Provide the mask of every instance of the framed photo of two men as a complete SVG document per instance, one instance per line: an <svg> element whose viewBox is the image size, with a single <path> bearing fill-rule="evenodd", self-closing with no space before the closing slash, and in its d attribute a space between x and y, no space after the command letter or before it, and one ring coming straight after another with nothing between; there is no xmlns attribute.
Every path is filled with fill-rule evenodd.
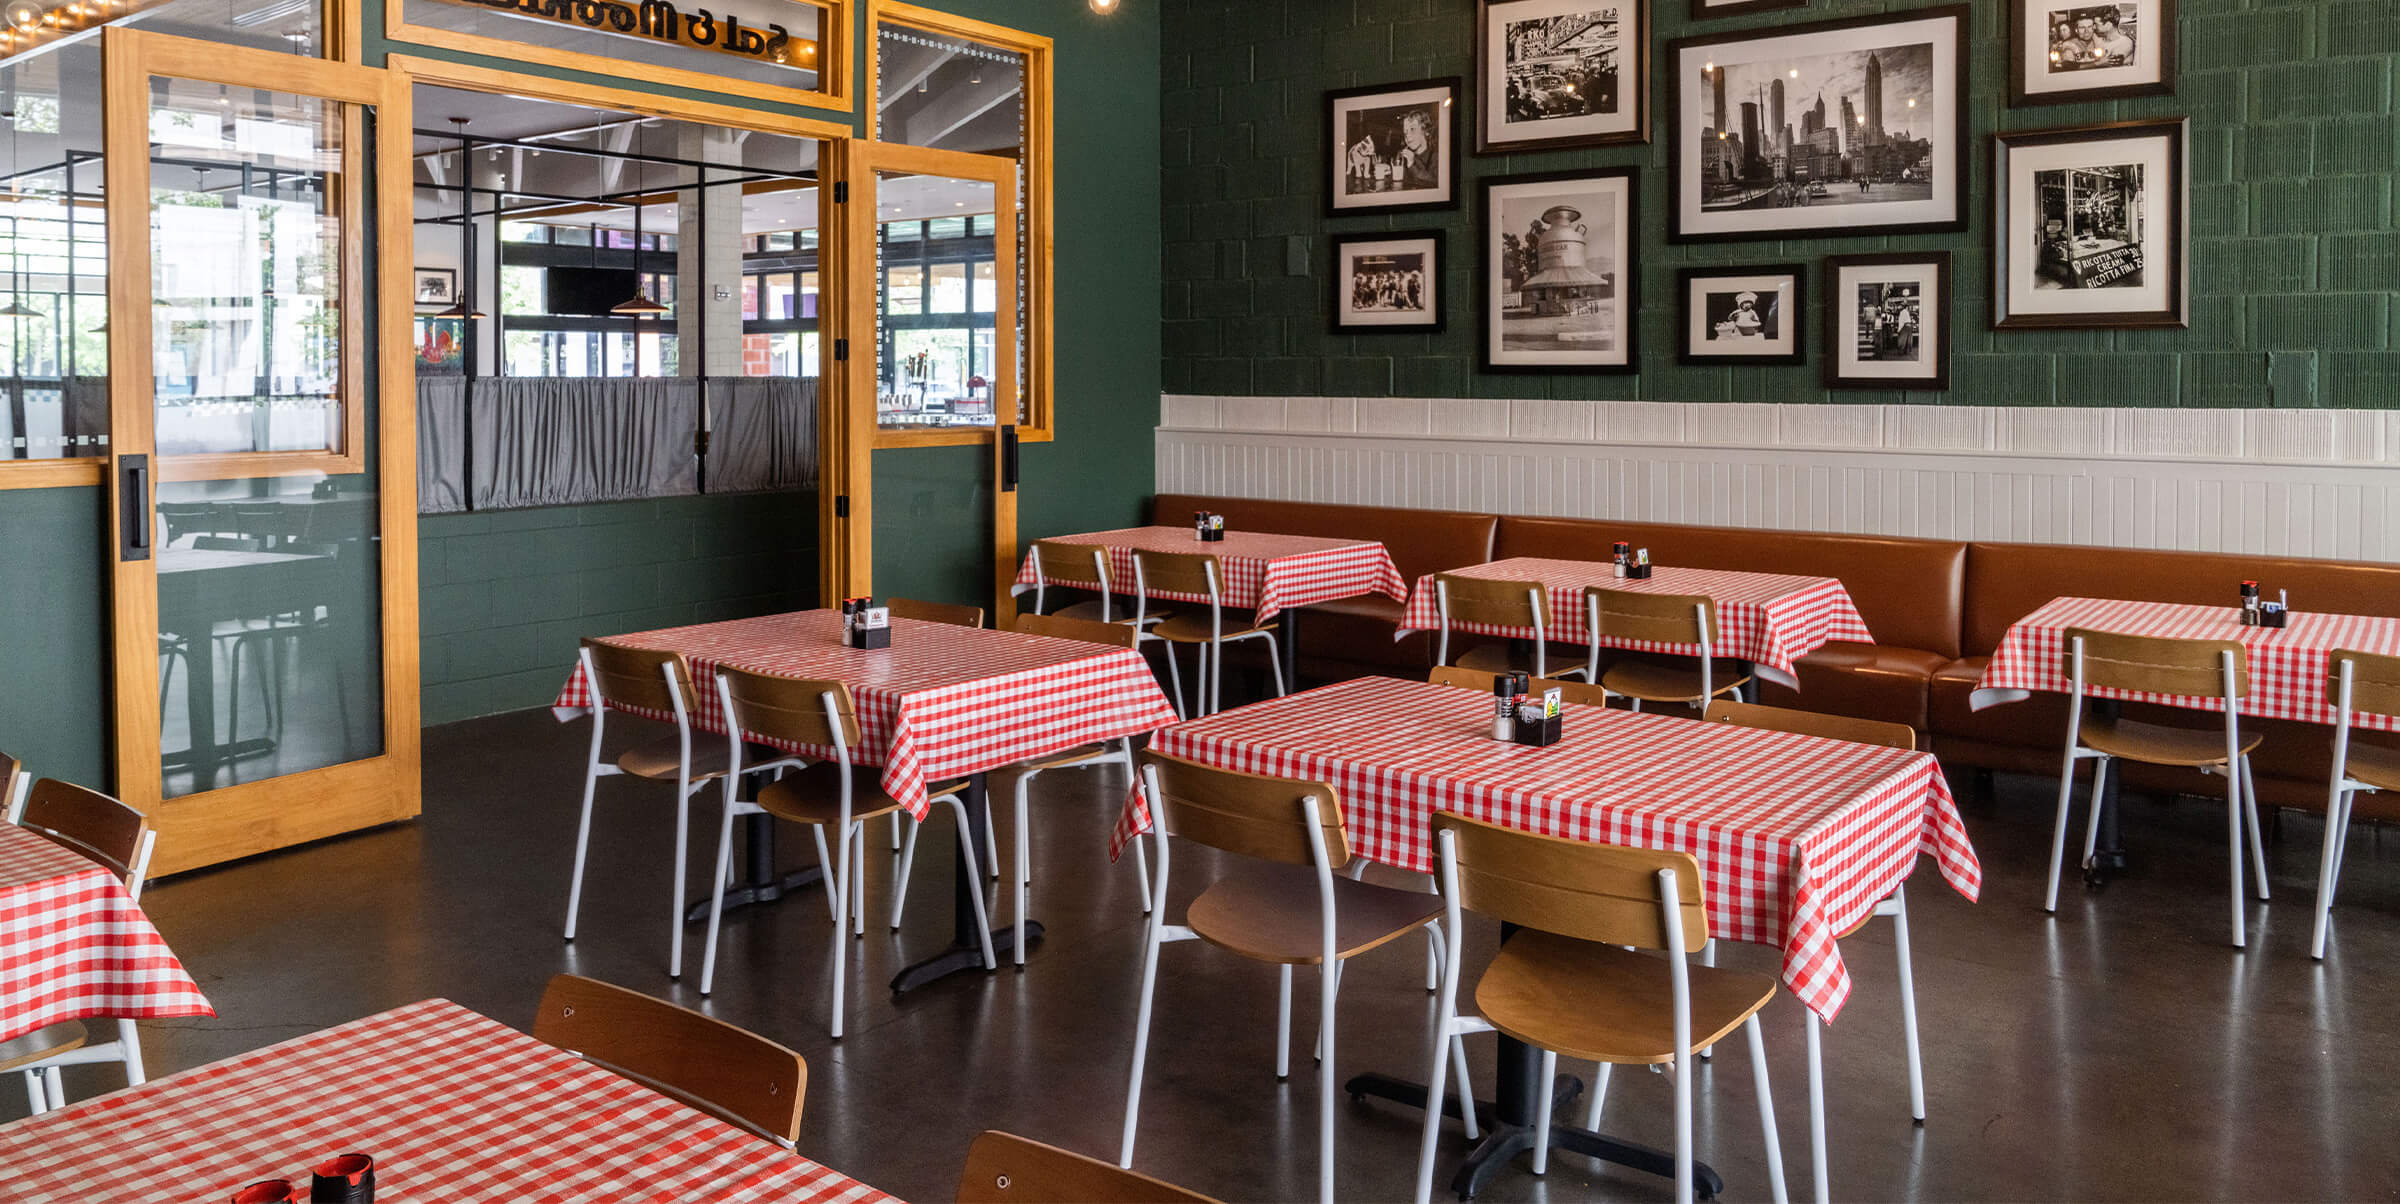
<svg viewBox="0 0 2400 1204"><path fill-rule="evenodd" d="M2174 94L2178 12L2176 0L2010 0L2010 105L2017 106L2069 103Z"/></svg>

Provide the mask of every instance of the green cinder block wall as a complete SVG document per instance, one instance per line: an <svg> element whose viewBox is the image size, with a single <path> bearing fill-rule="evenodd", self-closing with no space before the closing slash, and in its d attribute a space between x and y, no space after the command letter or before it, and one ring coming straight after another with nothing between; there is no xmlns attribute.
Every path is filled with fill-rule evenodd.
<svg viewBox="0 0 2400 1204"><path fill-rule="evenodd" d="M1814 0L1804 9L1694 23L1683 0L1651 0L1653 140L1650 145L1462 158L1459 209L1383 217L1324 217L1324 91L1456 74L1472 88L1473 0L1167 0L1162 53L1165 390L1172 393L1614 399L1618 400L2231 407L2390 407L2400 382L2400 237L2393 228L2400 127L2394 116L2395 67L2400 64L2400 3L2393 0L2181 0L2178 95L2110 103L2008 109L2003 0L1975 0L1971 67L1970 230L1957 235L1812 239L1680 247L1665 242L1669 195L1666 41L1690 32L1739 30L1927 7L1888 0ZM1989 258L1992 133L2180 115L2191 117L2192 327L2183 331L1992 332ZM1484 176L1600 165L1641 167L1639 374L1493 375L1477 371L1475 182ZM1815 346L1804 367L1679 367L1673 278L1681 266L1808 262L1814 310L1823 255L1935 248L1954 254L1954 386L1948 393L1824 391ZM1329 235L1446 227L1450 323L1444 334L1344 336L1328 332ZM1472 101L1460 124L1471 149Z"/></svg>

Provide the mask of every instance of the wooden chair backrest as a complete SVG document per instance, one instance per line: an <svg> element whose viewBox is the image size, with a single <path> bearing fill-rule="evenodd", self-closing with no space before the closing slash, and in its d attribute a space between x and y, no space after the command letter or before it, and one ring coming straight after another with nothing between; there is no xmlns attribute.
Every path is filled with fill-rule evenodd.
<svg viewBox="0 0 2400 1204"><path fill-rule="evenodd" d="M1720 701L1709 704L1704 717L1709 722L1724 722L1747 728L1784 732L1915 751L1917 731L1907 725L1759 704Z"/></svg>
<svg viewBox="0 0 2400 1204"><path fill-rule="evenodd" d="M1032 546L1038 576L1044 584L1062 584L1100 591L1104 584L1106 550L1096 545L1080 544L1041 539Z"/></svg>
<svg viewBox="0 0 2400 1204"><path fill-rule="evenodd" d="M592 688L598 697L616 705L671 714L675 707L666 685L666 667L670 666L686 706L691 706L695 698L689 666L679 652L633 648L586 637L581 645L590 654L593 676Z"/></svg>
<svg viewBox="0 0 2400 1204"><path fill-rule="evenodd" d="M1537 698L1551 688L1560 689L1563 703L1592 706L1605 706L1609 697L1606 691L1598 685L1575 680L1550 678L1536 678L1531 685L1531 693Z"/></svg>
<svg viewBox="0 0 2400 1204"><path fill-rule="evenodd" d="M1016 633L1110 645L1129 649L1137 647L1140 633L1132 624L1021 613L1011 626Z"/></svg>
<svg viewBox="0 0 2400 1204"><path fill-rule="evenodd" d="M146 815L113 797L77 785L46 778L33 783L19 824L106 866L130 886L139 867L145 835L150 831Z"/></svg>
<svg viewBox="0 0 2400 1204"><path fill-rule="evenodd" d="M1218 557L1212 554L1163 552L1136 550L1133 556L1142 585L1148 591L1210 596L1212 575L1215 583L1215 592L1221 595L1225 580Z"/></svg>
<svg viewBox="0 0 2400 1204"><path fill-rule="evenodd" d="M1646 593L1593 586L1585 588L1587 615L1592 600L1597 600L1599 622L1591 634L1611 638L1687 645L1703 643L1702 615L1706 624L1706 641L1712 645L1721 642L1714 603L1707 595L1677 595Z"/></svg>
<svg viewBox="0 0 2400 1204"><path fill-rule="evenodd" d="M2086 687L2190 697L2221 697L2225 692L2222 658L2227 651L2233 655L2235 698L2246 698L2250 692L2246 648L2236 641L2149 637L2071 627L2063 633L2061 650L2067 661L2063 669L2072 678L2074 642L2081 637L2084 649L2084 682Z"/></svg>
<svg viewBox="0 0 2400 1204"><path fill-rule="evenodd" d="M1497 673L1451 666L1434 666L1429 670L1427 679L1430 683L1474 690L1487 694L1492 693L1498 677Z"/></svg>
<svg viewBox="0 0 2400 1204"><path fill-rule="evenodd" d="M1056 1204L1070 1200L1079 1204L1218 1204L1213 1199L1112 1164L994 1129L981 1134L971 1144L956 1197L959 1204Z"/></svg>
<svg viewBox="0 0 2400 1204"><path fill-rule="evenodd" d="M931 602L894 597L887 600L886 605L892 616L918 621L946 624L971 628L982 628L985 614L981 607L971 605Z"/></svg>
<svg viewBox="0 0 2400 1204"><path fill-rule="evenodd" d="M1433 818L1434 833L1454 832L1461 908L1507 922L1586 941L1674 952L1695 952L1709 941L1700 870L1690 854L1598 844L1546 836L1472 819L1452 812L1437 812ZM1657 874L1662 868L1676 871L1684 948L1670 951Z"/></svg>
<svg viewBox="0 0 2400 1204"><path fill-rule="evenodd" d="M1436 574L1436 587L1447 599L1447 616L1450 621L1510 627L1534 627L1538 618L1545 631L1553 630L1546 588L1537 582L1501 580L1448 573Z"/></svg>
<svg viewBox="0 0 2400 1204"><path fill-rule="evenodd" d="M2400 715L2400 657L2338 649L2329 655L2326 694L2327 706L2338 705L2341 667L2346 661L2353 666L2351 703L2353 710L2388 715Z"/></svg>
<svg viewBox="0 0 2400 1204"><path fill-rule="evenodd" d="M1341 806L1332 785L1223 770L1145 750L1141 765L1157 769L1158 794L1150 799L1155 819L1164 823L1169 834L1243 856L1306 867L1314 864L1301 799L1315 796L1329 869L1342 869L1350 860Z"/></svg>
<svg viewBox="0 0 2400 1204"><path fill-rule="evenodd" d="M534 1025L534 1037L788 1146L797 1140L808 1070L800 1053L733 1025L621 987L570 974L558 974L548 981Z"/></svg>
<svg viewBox="0 0 2400 1204"><path fill-rule="evenodd" d="M822 696L829 693L835 697L835 712L841 724L839 744L855 751L861 740L853 697L846 684L838 680L811 680L765 674L728 666L718 671L732 700L732 725L739 731L768 741L826 747L836 744L833 720L827 715Z"/></svg>
<svg viewBox="0 0 2400 1204"><path fill-rule="evenodd" d="M0 817L14 823L16 816L11 812L17 801L17 792L24 784L25 771L21 762L5 753L0 753Z"/></svg>

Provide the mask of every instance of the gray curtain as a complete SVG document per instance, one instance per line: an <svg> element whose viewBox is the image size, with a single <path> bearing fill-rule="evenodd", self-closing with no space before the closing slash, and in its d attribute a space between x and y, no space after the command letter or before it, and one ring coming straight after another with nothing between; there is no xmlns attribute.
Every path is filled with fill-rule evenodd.
<svg viewBox="0 0 2400 1204"><path fill-rule="evenodd" d="M107 376L69 376L62 381L61 398L63 409L62 433L70 440L70 446L82 449L85 454L102 454L93 449L93 440L106 435L110 428L110 408Z"/></svg>
<svg viewBox="0 0 2400 1204"><path fill-rule="evenodd" d="M709 441L708 490L711 494L816 487L819 472L818 427L818 378L739 377L710 380L711 436Z"/></svg>
<svg viewBox="0 0 2400 1204"><path fill-rule="evenodd" d="M495 509L695 494L697 490L694 437L698 427L698 383L690 379L585 378L479 378L472 383L473 489L477 509Z"/></svg>
<svg viewBox="0 0 2400 1204"><path fill-rule="evenodd" d="M462 377L420 377L418 384L418 496L420 513L451 513L465 510L465 415L466 379Z"/></svg>

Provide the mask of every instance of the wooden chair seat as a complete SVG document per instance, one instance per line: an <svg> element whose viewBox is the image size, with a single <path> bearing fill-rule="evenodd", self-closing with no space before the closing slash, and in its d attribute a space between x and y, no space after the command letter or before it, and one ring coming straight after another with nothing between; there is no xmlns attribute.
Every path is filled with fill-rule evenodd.
<svg viewBox="0 0 2400 1204"><path fill-rule="evenodd" d="M1617 1064L1665 1064L1674 1059L1672 987L1669 968L1657 956L1522 928L1506 941L1475 987L1476 1008L1501 1032L1564 1056ZM1778 986L1773 976L1690 965L1691 1049L1703 1050L1727 1036L1774 998Z"/></svg>
<svg viewBox="0 0 2400 1204"><path fill-rule="evenodd" d="M1074 603L1050 612L1051 616L1098 622L1103 621L1121 624L1136 623L1136 617L1126 612L1131 604L1122 602L1112 603L1109 608L1110 618L1102 620L1103 607L1098 599ZM1170 610L1153 608L1139 618L1143 624L1160 621L1172 614Z"/></svg>
<svg viewBox="0 0 2400 1204"><path fill-rule="evenodd" d="M620 755L617 763L625 773L647 779L673 781L678 777L681 753L681 741L676 735L667 735L628 750ZM720 778L728 770L729 756L726 742L722 736L695 731L692 738L692 782L696 783Z"/></svg>
<svg viewBox="0 0 2400 1204"><path fill-rule="evenodd" d="M1169 614L1148 630L1151 635L1177 643L1204 644L1210 641L1210 623L1206 612L1178 612ZM1223 639L1230 640L1262 632L1270 633L1275 630L1273 626L1247 622L1228 613L1222 634Z"/></svg>
<svg viewBox="0 0 2400 1204"><path fill-rule="evenodd" d="M2222 729L2208 730L2174 727L2094 716L2083 721L2081 740L2088 747L2113 757L2157 765L2197 767L2223 766L2227 760L2225 735ZM2262 734L2246 731L2242 732L2241 751L2246 755L2264 742Z"/></svg>
<svg viewBox="0 0 2400 1204"><path fill-rule="evenodd" d="M779 819L807 825L833 825L840 820L839 765L828 762L789 772L758 790L757 806ZM852 818L854 822L878 817L901 809L901 804L883 791L876 767L858 766L852 769ZM927 798L936 799L965 790L964 781L928 784Z"/></svg>
<svg viewBox="0 0 2400 1204"><path fill-rule="evenodd" d="M2348 748L2347 772L2351 778L2380 790L2400 791L2400 750L2354 742Z"/></svg>
<svg viewBox="0 0 2400 1204"><path fill-rule="evenodd" d="M1610 693L1639 699L1646 702L1677 703L1696 703L1704 701L1702 677L1700 670L1642 660L1626 660L1602 669L1601 684ZM1709 688L1714 690L1712 697L1731 693L1751 681L1748 675L1720 671L1712 677Z"/></svg>
<svg viewBox="0 0 2400 1204"><path fill-rule="evenodd" d="M1313 870L1305 866L1273 865L1248 869L1213 884L1190 905L1185 924L1201 938L1246 958L1275 964L1316 965L1322 960L1318 889ZM1415 931L1444 914L1439 896L1374 885L1336 876L1334 886L1337 960L1345 960Z"/></svg>
<svg viewBox="0 0 2400 1204"><path fill-rule="evenodd" d="M79 1021L65 1021L40 1028L0 1044L0 1073L20 1068L84 1046L90 1034Z"/></svg>

